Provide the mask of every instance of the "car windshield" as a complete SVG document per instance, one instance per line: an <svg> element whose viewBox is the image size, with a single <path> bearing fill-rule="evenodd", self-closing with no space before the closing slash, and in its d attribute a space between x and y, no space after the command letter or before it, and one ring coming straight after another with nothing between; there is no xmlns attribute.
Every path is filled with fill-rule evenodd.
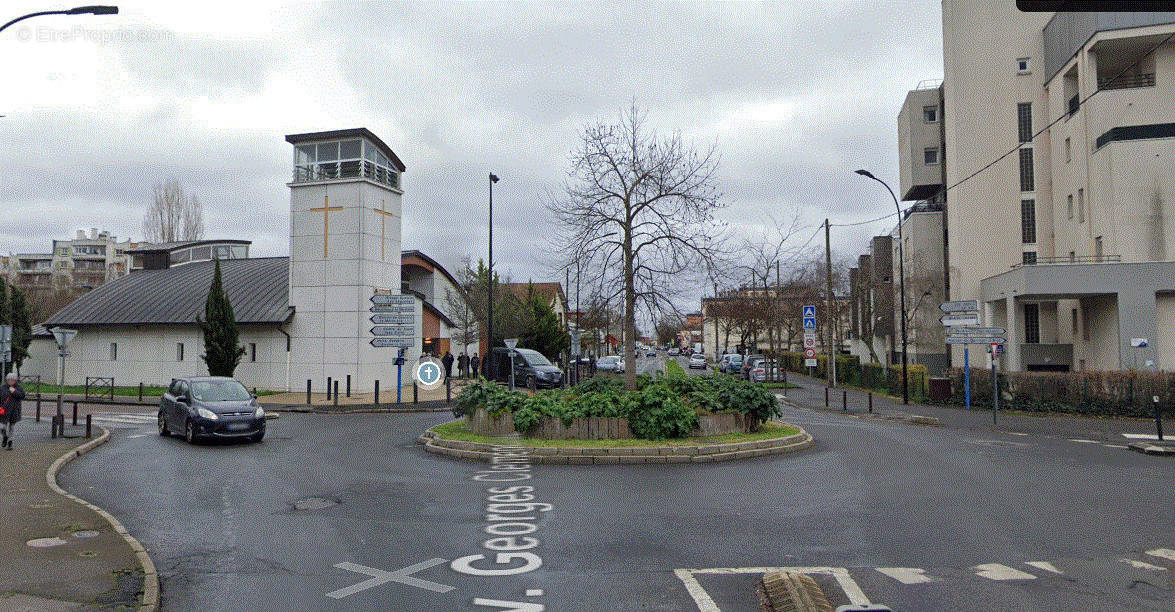
<svg viewBox="0 0 1175 612"><path fill-rule="evenodd" d="M618 361L618 357L604 357L599 360L602 363L609 363L613 362Z"/></svg>
<svg viewBox="0 0 1175 612"><path fill-rule="evenodd" d="M527 349L518 349L517 352L519 356L523 357L530 366L548 366L553 365L541 354L536 351Z"/></svg>
<svg viewBox="0 0 1175 612"><path fill-rule="evenodd" d="M238 382L234 380L229 381L197 381L192 383L192 395L194 399L208 402L225 401L239 401L251 399L249 392Z"/></svg>

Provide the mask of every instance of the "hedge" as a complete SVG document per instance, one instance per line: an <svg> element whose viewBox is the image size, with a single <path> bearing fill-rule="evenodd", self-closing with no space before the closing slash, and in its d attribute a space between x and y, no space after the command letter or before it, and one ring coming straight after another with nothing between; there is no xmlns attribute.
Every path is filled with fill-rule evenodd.
<svg viewBox="0 0 1175 612"><path fill-rule="evenodd" d="M1153 397L1158 395L1161 406L1170 406L1175 399L1175 372L1112 371L1086 371L1082 372L1015 372L998 374L1002 407L1033 412L1060 412L1100 416L1153 417ZM991 373L988 369L971 368L972 404L991 404ZM951 403L962 405L965 400L962 368L952 368L948 372L952 388Z"/></svg>
<svg viewBox="0 0 1175 612"><path fill-rule="evenodd" d="M902 395L902 378L900 365L886 367L877 363L861 363L857 355L836 355L837 381L853 386L897 396ZM925 365L911 364L908 368L907 382L911 401L924 402L928 397L928 377ZM780 359L786 370L803 374L808 374L808 368L804 366L805 358L802 353L790 352L780 352ZM827 378L827 355L817 354L817 365L813 370L813 375L818 378Z"/></svg>

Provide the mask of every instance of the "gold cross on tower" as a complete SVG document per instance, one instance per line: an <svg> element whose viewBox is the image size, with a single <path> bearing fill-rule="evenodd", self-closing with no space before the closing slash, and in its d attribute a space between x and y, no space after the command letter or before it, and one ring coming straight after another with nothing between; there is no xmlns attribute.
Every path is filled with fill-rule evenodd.
<svg viewBox="0 0 1175 612"><path fill-rule="evenodd" d="M311 208L310 212L322 212L324 215L324 246L323 255L324 259L328 257L329 223L329 216L330 212L338 211L342 211L344 207L338 206L333 207L329 206L329 196L324 196L324 206L320 208Z"/></svg>
<svg viewBox="0 0 1175 612"><path fill-rule="evenodd" d="M386 241L386 222L389 217L394 217L393 213L386 211L386 204L384 200L381 200L381 209L373 209L377 214L381 215L381 260L386 261L385 253Z"/></svg>

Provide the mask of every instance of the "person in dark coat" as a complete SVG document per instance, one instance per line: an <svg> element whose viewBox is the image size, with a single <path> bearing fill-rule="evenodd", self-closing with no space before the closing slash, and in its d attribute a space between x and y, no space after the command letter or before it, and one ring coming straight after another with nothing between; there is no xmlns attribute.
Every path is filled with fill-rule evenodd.
<svg viewBox="0 0 1175 612"><path fill-rule="evenodd" d="M480 361L477 353L475 352L470 360L470 365L473 377L481 376L481 372L479 368L480 364Z"/></svg>
<svg viewBox="0 0 1175 612"><path fill-rule="evenodd" d="M468 374L469 362L469 358L463 351L457 359L458 368L459 374L459 378L465 378Z"/></svg>
<svg viewBox="0 0 1175 612"><path fill-rule="evenodd" d="M21 419L21 401L25 396L25 392L19 383L18 376L14 373L9 373L4 386L0 388L0 408L4 409L4 414L0 418L0 446L8 450L12 450L12 438L14 425Z"/></svg>
<svg viewBox="0 0 1175 612"><path fill-rule="evenodd" d="M445 370L445 378L447 379L451 377L451 372L454 358L450 352L446 351L445 355L441 360Z"/></svg>

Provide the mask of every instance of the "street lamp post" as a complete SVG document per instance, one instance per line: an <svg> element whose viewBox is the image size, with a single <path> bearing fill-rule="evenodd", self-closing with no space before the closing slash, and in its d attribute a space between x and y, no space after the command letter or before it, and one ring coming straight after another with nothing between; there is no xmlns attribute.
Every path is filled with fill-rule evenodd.
<svg viewBox="0 0 1175 612"><path fill-rule="evenodd" d="M489 173L489 249L488 262L489 277L488 282L489 286L488 290L487 313L487 351L482 363L486 363L493 348L493 313L494 291L493 258L493 252L492 248L493 240L492 204L493 184L500 180L495 174Z"/></svg>
<svg viewBox="0 0 1175 612"><path fill-rule="evenodd" d="M0 26L0 32L16 23L33 17L49 15L75 15L84 14L103 15L118 14L118 6L103 6L93 5L91 6L81 6L66 10L44 11L27 14L12 20Z"/></svg>
<svg viewBox="0 0 1175 612"><path fill-rule="evenodd" d="M907 333L905 299L904 268L904 259L901 210L900 205L894 193L887 183L863 169L854 171L860 175L878 182L885 186L893 198L898 218L900 293L902 352L902 383L903 401L904 405L909 405L907 362Z"/></svg>

